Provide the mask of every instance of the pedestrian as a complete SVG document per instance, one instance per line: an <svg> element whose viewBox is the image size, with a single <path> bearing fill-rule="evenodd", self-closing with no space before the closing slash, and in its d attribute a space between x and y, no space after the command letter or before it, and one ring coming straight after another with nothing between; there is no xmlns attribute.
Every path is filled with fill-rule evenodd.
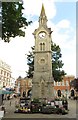
<svg viewBox="0 0 78 120"><path fill-rule="evenodd" d="M4 106L2 106L1 109L3 112L4 110L4 115L6 111Z"/></svg>
<svg viewBox="0 0 78 120"><path fill-rule="evenodd" d="M11 105L11 100L10 102L10 107Z"/></svg>

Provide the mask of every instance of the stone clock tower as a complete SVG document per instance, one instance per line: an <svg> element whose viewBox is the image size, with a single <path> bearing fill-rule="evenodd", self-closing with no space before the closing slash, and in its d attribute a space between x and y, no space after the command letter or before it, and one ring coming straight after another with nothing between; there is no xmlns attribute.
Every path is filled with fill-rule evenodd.
<svg viewBox="0 0 78 120"><path fill-rule="evenodd" d="M51 32L52 34L51 28L48 28L47 25L47 15L46 17L44 6L42 5L41 13L39 19L39 27L35 30L33 34L35 39L35 43L34 58L34 73L32 83L33 83L32 92L32 98L36 98L45 99L45 98L50 99L54 97L54 92L53 88L54 90L52 71L52 60L51 62L52 57L51 44L52 40L51 42Z"/></svg>

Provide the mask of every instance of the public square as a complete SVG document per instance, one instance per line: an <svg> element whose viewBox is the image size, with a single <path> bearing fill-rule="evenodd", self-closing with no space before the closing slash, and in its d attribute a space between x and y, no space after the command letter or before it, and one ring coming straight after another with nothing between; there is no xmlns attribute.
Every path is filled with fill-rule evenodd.
<svg viewBox="0 0 78 120"><path fill-rule="evenodd" d="M22 119L31 118L35 119L40 118L47 118L45 119L52 118L56 118L57 120L63 118L70 118L72 119L77 118L78 90L78 77L75 70L76 69L75 56L75 42L74 44L75 38L75 18L74 13L76 6L74 3L69 5L68 3L64 4L65 3L58 3L49 1L43 2L45 0L40 0L40 4L33 0L33 6L30 1L29 4L27 0L23 0L22 2L10 2L9 4L6 2L2 3L1 6L0 13L2 30L1 39L10 44L8 45L1 42L0 53L0 67L0 109L3 115L3 119ZM23 31L23 28L27 30ZM38 13L34 13L38 11L39 9ZM71 10L72 16L70 13ZM35 10L35 12L32 11Z"/></svg>
<svg viewBox="0 0 78 120"><path fill-rule="evenodd" d="M76 118L76 105L77 101L75 100L73 100L69 99L68 102L68 107L69 111L68 114L64 115L54 114L39 114L41 113L35 114L36 113L32 114L29 114L25 113L27 114L18 113L14 113L15 109L15 101L18 99L16 98L12 99L11 100L11 107L10 104L10 100L6 100L4 101L4 105L6 108L6 112L4 118Z"/></svg>

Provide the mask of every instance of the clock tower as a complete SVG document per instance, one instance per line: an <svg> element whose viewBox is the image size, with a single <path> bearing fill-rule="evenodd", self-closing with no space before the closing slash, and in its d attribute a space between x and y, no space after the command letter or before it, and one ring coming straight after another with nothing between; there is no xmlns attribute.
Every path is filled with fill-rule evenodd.
<svg viewBox="0 0 78 120"><path fill-rule="evenodd" d="M34 98L45 99L49 99L54 98L54 87L53 82L54 82L52 74L52 58L51 43L52 42L51 35L52 32L50 27L49 29L47 26L47 17L45 13L44 5L42 3L42 7L39 19L39 27L35 30L33 34L35 39L35 43L34 58L34 73L32 83L33 83L32 92L32 99Z"/></svg>

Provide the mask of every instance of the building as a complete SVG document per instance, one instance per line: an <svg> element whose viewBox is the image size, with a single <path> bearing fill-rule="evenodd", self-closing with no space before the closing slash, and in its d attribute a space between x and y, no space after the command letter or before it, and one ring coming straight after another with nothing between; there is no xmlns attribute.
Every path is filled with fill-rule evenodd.
<svg viewBox="0 0 78 120"><path fill-rule="evenodd" d="M71 97L71 91L74 89L70 87L70 83L73 79L74 80L75 77L71 75L66 75L68 76L64 76L62 82L55 82L54 80L54 91L55 97L58 96L58 92L60 89L61 93L61 97L63 95L68 98L70 95ZM26 92L26 96L27 96L30 94L28 93L32 91L32 79L25 77L26 78L19 77L16 81L16 92L21 94L22 97L24 90Z"/></svg>
<svg viewBox="0 0 78 120"><path fill-rule="evenodd" d="M70 83L73 79L74 81L75 76L69 75L70 76L66 75L68 76L64 76L62 82L55 82L54 80L54 88L55 96L58 96L58 91L61 91L61 95L63 95L67 97L69 97L71 94L71 90L72 90L70 86Z"/></svg>
<svg viewBox="0 0 78 120"><path fill-rule="evenodd" d="M78 78L74 78L71 82L70 84L71 90L71 97L75 97L75 100L77 98L78 100Z"/></svg>
<svg viewBox="0 0 78 120"><path fill-rule="evenodd" d="M1 60L0 61L0 88L2 88L4 86L9 86L10 85L11 73L11 67L7 64Z"/></svg>
<svg viewBox="0 0 78 120"><path fill-rule="evenodd" d="M27 77L23 78L20 76L19 76L16 81L16 93L21 94L21 97L25 91L25 93L27 97L30 90L31 92L32 86L32 79L28 78Z"/></svg>
<svg viewBox="0 0 78 120"><path fill-rule="evenodd" d="M11 77L10 82L10 87L14 89L15 87L15 78Z"/></svg>
<svg viewBox="0 0 78 120"><path fill-rule="evenodd" d="M35 30L33 34L35 39L35 43L34 58L34 73L32 81L33 84L32 89L32 99L36 98L43 99L47 98L48 99L54 98L54 89L53 85L54 87L53 83L54 79L53 81L52 70L52 66L51 55L52 57L51 44L52 41L51 36L51 32L52 34L51 28L48 28L47 25L47 16L46 16L44 7L42 4L42 7L39 19L39 27Z"/></svg>
<svg viewBox="0 0 78 120"><path fill-rule="evenodd" d="M11 77L11 72L12 74L11 70L11 66L1 60L0 61L0 89L1 89L5 86L7 88L13 87L14 85L12 87L12 85L11 81L15 79Z"/></svg>

